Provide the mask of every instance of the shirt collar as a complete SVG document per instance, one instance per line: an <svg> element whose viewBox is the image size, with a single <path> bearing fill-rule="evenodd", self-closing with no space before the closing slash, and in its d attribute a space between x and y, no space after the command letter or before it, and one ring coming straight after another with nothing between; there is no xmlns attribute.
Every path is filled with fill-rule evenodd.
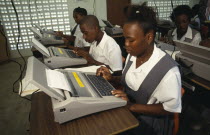
<svg viewBox="0 0 210 135"><path fill-rule="evenodd" d="M102 32L104 33L102 38L100 42L97 46L101 48L102 49L103 49L105 45L105 41L106 41L108 34L107 36L106 32ZM96 44L98 42L95 42L95 46Z"/></svg>
<svg viewBox="0 0 210 135"><path fill-rule="evenodd" d="M172 37L173 36L177 35L177 29L176 27L172 33Z"/></svg>
<svg viewBox="0 0 210 135"><path fill-rule="evenodd" d="M192 30L188 25L188 27L187 31L183 37L187 38L192 39ZM177 28L173 31L172 36L177 36Z"/></svg>
<svg viewBox="0 0 210 135"><path fill-rule="evenodd" d="M188 25L187 33L186 31L185 37L188 38L192 39L192 30Z"/></svg>
<svg viewBox="0 0 210 135"><path fill-rule="evenodd" d="M148 72L150 69L150 68L154 61L156 61L159 57L159 52L157 46L156 48L156 44L154 44L154 49L152 54L148 61L147 61L144 63L133 72L141 72L143 69L144 72ZM135 62L134 61L136 61L136 56L132 56L130 60L131 61L132 61L134 62L132 63L137 63Z"/></svg>

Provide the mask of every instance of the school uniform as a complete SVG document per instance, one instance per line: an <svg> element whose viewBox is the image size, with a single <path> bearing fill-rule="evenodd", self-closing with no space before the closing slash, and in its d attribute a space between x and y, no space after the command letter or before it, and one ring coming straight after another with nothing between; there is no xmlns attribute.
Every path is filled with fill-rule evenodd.
<svg viewBox="0 0 210 135"><path fill-rule="evenodd" d="M74 43L74 47L89 47L90 45L90 43L86 42L84 38L83 37L83 33L82 33L79 25L77 23L77 26L76 24L71 32L71 36L72 35L76 37Z"/></svg>
<svg viewBox="0 0 210 135"><path fill-rule="evenodd" d="M90 48L89 53L96 61L103 63L111 68L112 71L115 71L122 70L122 56L121 51L119 46L113 38L109 36L104 32L103 36L99 44L97 46L97 42L95 41L91 44Z"/></svg>
<svg viewBox="0 0 210 135"><path fill-rule="evenodd" d="M190 43L195 45L199 45L200 41L202 40L201 37L200 33L194 29L193 29L188 26L187 32L183 36L180 40L181 41ZM173 30L170 30L168 33L169 38L171 38L173 40L177 40L177 28Z"/></svg>
<svg viewBox="0 0 210 135"><path fill-rule="evenodd" d="M144 62L140 67L136 68L136 57L128 55L127 58L125 67L123 71L122 80L121 80L127 94L130 100L131 101L138 104L156 104L161 103L166 111L170 112L174 112L181 113L181 79L179 70L177 64L171 57L161 50L154 45L154 49L152 54L148 61ZM163 116L140 114L135 114L137 119L140 121L140 125L136 128L133 129L127 132L127 134L134 135L142 134L147 135L171 135L173 130L173 119L169 115Z"/></svg>
<svg viewBox="0 0 210 135"><path fill-rule="evenodd" d="M190 27L197 30L200 30L200 20L198 15L195 15L191 20L191 22L196 22L197 24L197 26L190 24Z"/></svg>

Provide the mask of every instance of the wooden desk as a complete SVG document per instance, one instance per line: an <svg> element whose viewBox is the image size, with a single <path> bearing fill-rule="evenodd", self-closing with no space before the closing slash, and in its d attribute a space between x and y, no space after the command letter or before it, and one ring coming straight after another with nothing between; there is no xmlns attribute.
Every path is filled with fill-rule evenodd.
<svg viewBox="0 0 210 135"><path fill-rule="evenodd" d="M59 123L54 122L54 116L53 114L51 101L49 96L42 92L33 95L32 98L31 108L30 121L31 128L30 129L31 135L101 135L116 134L127 130L138 126L138 121L130 112L127 108L123 107L118 108L105 111L97 113L82 117L60 125Z"/></svg>
<svg viewBox="0 0 210 135"><path fill-rule="evenodd" d="M197 85L198 85L207 90L210 90L210 81L206 80L191 73L191 74L188 75L183 78L184 79L186 79L196 84Z"/></svg>

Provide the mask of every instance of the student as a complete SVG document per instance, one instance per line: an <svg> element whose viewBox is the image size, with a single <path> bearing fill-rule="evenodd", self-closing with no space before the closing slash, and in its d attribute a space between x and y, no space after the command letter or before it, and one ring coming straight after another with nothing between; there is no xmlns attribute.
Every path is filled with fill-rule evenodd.
<svg viewBox="0 0 210 135"><path fill-rule="evenodd" d="M195 45L199 45L199 44L201 40L201 36L199 32L194 29L190 28L189 26L191 18L191 10L189 6L187 5L178 5L173 11L170 17L173 22L175 22L176 26L177 27L173 30L171 30L168 32L168 36L170 40L178 40L191 43Z"/></svg>
<svg viewBox="0 0 210 135"><path fill-rule="evenodd" d="M191 28L193 28L199 31L200 29L200 20L198 14L200 7L200 6L201 5L197 4L193 6L192 9L192 18L190 24Z"/></svg>
<svg viewBox="0 0 210 135"><path fill-rule="evenodd" d="M69 48L74 49L75 49L75 47L89 47L90 45L89 43L84 40L82 36L84 35L82 33L79 26L82 19L86 16L87 16L87 12L86 9L78 7L79 8L75 8L73 12L73 17L76 23L76 24L72 30L71 33L71 35L64 35L63 32L59 31L55 34L57 34L57 36L63 37L65 42L68 44L69 44L70 41L70 46L68 46ZM73 46L71 45L74 45L74 48Z"/></svg>
<svg viewBox="0 0 210 135"><path fill-rule="evenodd" d="M113 90L112 94L127 101L127 106L130 111L134 113L136 117L139 121L139 126L126 132L121 134L132 135L172 135L173 123L172 117L174 112L179 113L181 112L181 79L179 70L175 61L169 56L164 52L157 48L154 41L155 36L156 22L156 15L152 8L148 7L143 4L137 8L135 14L130 14L128 19L125 23L123 27L123 32L125 39L125 47L127 52L129 53L126 60L126 64L123 70L122 76L112 76L108 69L106 67L102 67L97 70L97 75L103 76L105 79L110 81L116 84L121 84L124 86L124 90Z"/></svg>
<svg viewBox="0 0 210 135"><path fill-rule="evenodd" d="M119 46L113 38L109 36L104 32L102 32L100 28L98 19L94 16L92 15L88 15L81 21L80 26L81 32L83 33L83 37L87 42L91 43L90 49L89 52L84 50L80 50L76 51L77 54L84 57L88 62L90 64L98 65L102 65L104 64L108 66L112 71L117 72L115 71L121 72L122 68L122 58L121 51Z"/></svg>

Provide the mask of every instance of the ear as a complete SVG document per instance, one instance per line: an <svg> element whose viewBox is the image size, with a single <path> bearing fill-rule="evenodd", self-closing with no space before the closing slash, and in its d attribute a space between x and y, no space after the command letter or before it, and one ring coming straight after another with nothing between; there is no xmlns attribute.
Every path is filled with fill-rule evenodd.
<svg viewBox="0 0 210 135"><path fill-rule="evenodd" d="M94 30L98 32L99 30L100 29L96 26L94 26Z"/></svg>
<svg viewBox="0 0 210 135"><path fill-rule="evenodd" d="M146 34L146 39L148 44L151 44L154 40L154 32L155 31L151 30Z"/></svg>

